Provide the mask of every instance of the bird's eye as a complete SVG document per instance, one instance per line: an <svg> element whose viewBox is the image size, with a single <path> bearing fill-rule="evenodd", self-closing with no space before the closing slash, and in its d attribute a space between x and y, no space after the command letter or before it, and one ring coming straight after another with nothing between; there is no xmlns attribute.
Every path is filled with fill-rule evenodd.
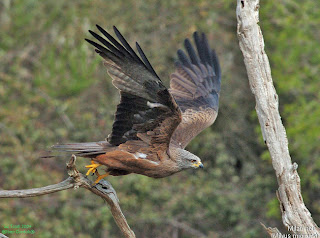
<svg viewBox="0 0 320 238"><path fill-rule="evenodd" d="M196 160L191 160L192 163L196 163Z"/></svg>

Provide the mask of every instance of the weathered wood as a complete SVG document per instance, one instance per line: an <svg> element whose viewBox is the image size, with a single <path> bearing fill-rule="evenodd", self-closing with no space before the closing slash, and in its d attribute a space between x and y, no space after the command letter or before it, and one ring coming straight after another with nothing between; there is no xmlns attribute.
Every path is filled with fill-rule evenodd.
<svg viewBox="0 0 320 238"><path fill-rule="evenodd" d="M292 164L288 146L288 142L285 129L282 123L278 108L278 96L274 87L271 75L271 71L268 59L264 49L264 39L260 28L258 24L259 20L259 0L237 0L237 9L236 13L238 23L237 28L237 32L240 48L244 56L244 60L248 75L251 91L255 95L256 103L256 110L262 130L262 134L265 142L269 150L279 186L277 193L281 208L283 224L294 234L305 235L310 235L307 237L320 237L320 230L313 220L310 213L303 202L300 185L300 178L297 172L297 163Z"/></svg>
<svg viewBox="0 0 320 238"><path fill-rule="evenodd" d="M100 180L100 182L94 186L93 182L86 177L77 170L75 165L76 157L73 155L69 162L67 164L67 170L70 177L60 183L39 188L28 189L22 190L0 190L0 198L23 198L30 197L39 196L60 191L73 188L76 189L82 187L90 191L104 199L107 203L118 226L126 238L135 238L135 234L130 228L123 214L119 205L119 200L117 196L116 192L112 186L108 181L104 180Z"/></svg>
<svg viewBox="0 0 320 238"><path fill-rule="evenodd" d="M29 189L21 190L0 190L0 198L23 198L30 197L39 196L56 192L72 188L75 186L74 181L74 179L69 177L69 178L57 184L51 185L45 187Z"/></svg>
<svg viewBox="0 0 320 238"><path fill-rule="evenodd" d="M0 238L8 238L8 237L1 233L0 234Z"/></svg>

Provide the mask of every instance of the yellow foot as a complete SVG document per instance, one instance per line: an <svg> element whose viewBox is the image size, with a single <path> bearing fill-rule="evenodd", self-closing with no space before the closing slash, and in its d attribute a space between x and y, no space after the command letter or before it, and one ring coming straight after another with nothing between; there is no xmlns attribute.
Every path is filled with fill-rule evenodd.
<svg viewBox="0 0 320 238"><path fill-rule="evenodd" d="M88 165L84 167L89 168L86 174L87 176L92 172L93 174L97 172L97 167L101 166L101 164L97 163L95 163L92 159L91 161L91 165Z"/></svg>
<svg viewBox="0 0 320 238"><path fill-rule="evenodd" d="M109 174L110 173L106 173L102 175L99 174L97 170L96 175L97 173L98 177L95 181L95 185L96 184L102 179L108 176Z"/></svg>

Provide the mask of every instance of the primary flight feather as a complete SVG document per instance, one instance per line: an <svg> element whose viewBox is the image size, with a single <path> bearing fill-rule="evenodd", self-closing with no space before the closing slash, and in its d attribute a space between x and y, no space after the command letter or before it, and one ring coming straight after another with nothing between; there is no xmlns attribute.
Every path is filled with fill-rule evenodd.
<svg viewBox="0 0 320 238"><path fill-rule="evenodd" d="M184 149L189 142L204 129L213 124L217 116L218 112L221 74L218 59L214 51L210 48L205 34L194 33L193 36L196 47L196 52L188 38L184 43L187 55L182 50L178 50L178 59L175 72L171 76L170 89L166 88L151 65L138 43L136 45L140 58L134 51L116 27L113 28L118 41L101 27L97 25L98 30L102 33L103 37L92 31L88 31L100 43L87 39L85 40L95 47L95 51L104 59L108 73L113 79L112 83L119 90L121 98L117 108L113 125L107 140L98 142L59 144L52 147L57 150L72 153L78 156L91 158L91 164L87 166L88 170L87 175L92 172L98 175L96 182L109 175L118 176L133 173L145 175L150 177L159 178L168 176L185 169L203 167L200 158ZM101 176L96 169L102 165L106 166L106 173Z"/></svg>

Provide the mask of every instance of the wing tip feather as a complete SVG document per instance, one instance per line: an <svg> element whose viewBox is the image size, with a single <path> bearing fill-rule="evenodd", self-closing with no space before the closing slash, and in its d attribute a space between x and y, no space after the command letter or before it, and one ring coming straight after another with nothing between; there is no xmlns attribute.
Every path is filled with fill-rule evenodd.
<svg viewBox="0 0 320 238"><path fill-rule="evenodd" d="M108 47L104 50L107 50L116 55L119 57L126 57L134 61L139 64L143 65L147 70L160 80L159 76L157 74L147 58L139 44L136 42L137 49L140 56L141 57L138 56L115 25L113 25L113 30L118 40L114 39L108 32L103 29L100 25L96 24L97 29L110 41L108 41L104 38L100 36L92 30L88 30L90 34L105 46ZM95 42L89 39L85 39L86 41L92 45L100 50L100 52L104 53L103 49L100 48L104 46L102 46ZM121 44L117 41L120 40Z"/></svg>

